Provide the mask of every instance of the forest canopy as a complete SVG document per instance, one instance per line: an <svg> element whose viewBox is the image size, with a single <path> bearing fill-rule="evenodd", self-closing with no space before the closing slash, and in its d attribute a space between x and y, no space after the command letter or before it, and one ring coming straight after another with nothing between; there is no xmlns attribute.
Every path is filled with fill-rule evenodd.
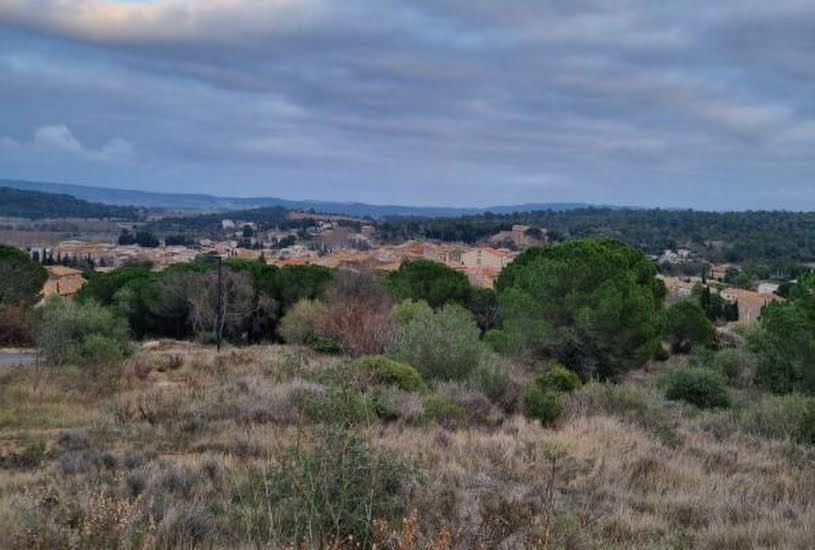
<svg viewBox="0 0 815 550"><path fill-rule="evenodd" d="M131 206L116 206L85 201L69 195L59 194L54 194L0 187L0 216L32 219L55 218L89 218L100 219L111 218L133 220L138 219L138 209Z"/></svg>

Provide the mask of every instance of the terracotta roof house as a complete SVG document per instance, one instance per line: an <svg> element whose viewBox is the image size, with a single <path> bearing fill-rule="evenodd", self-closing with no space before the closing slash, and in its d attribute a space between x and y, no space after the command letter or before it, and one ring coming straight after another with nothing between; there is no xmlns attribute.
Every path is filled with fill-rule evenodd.
<svg viewBox="0 0 815 550"><path fill-rule="evenodd" d="M461 267L457 269L464 273L468 278L471 284L478 288L492 288L500 273L500 269L490 266L465 267Z"/></svg>
<svg viewBox="0 0 815 550"><path fill-rule="evenodd" d="M49 276L43 288L43 299L47 298L52 295L56 294L62 297L70 297L76 294L82 287L86 281L81 271L68 267L56 265L58 266L46 266Z"/></svg>
<svg viewBox="0 0 815 550"><path fill-rule="evenodd" d="M480 247L469 250L461 255L461 263L465 268L487 266L500 270L511 262L516 254L506 249L497 249L486 246L480 246Z"/></svg>
<svg viewBox="0 0 815 550"><path fill-rule="evenodd" d="M697 283L696 281L691 281L676 277L666 277L659 275L658 277L663 280L667 290L666 301L670 304L680 300L685 299L691 296L694 288Z"/></svg>
<svg viewBox="0 0 815 550"><path fill-rule="evenodd" d="M736 288L725 288L720 291L720 295L724 298L728 300L737 302L739 313L739 322L751 322L757 320L760 316L762 308L769 303L779 301L785 301L783 298L774 294L762 294L753 291Z"/></svg>
<svg viewBox="0 0 815 550"><path fill-rule="evenodd" d="M727 274L727 270L734 267L738 270L737 266L727 263L722 264L718 264L714 265L710 268L708 275L710 279L723 280Z"/></svg>

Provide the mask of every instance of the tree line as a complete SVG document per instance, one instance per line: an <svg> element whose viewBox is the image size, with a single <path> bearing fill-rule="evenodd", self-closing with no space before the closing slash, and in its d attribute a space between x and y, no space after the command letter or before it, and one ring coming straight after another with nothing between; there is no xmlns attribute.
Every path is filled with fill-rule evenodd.
<svg viewBox="0 0 815 550"><path fill-rule="evenodd" d="M572 238L603 237L617 238L650 254L658 254L665 250L688 244L705 259L714 263L725 262L744 263L761 278L775 274L796 276L802 263L815 262L815 213L778 211L710 212L686 210L590 208L563 211L540 211L509 214L485 214L452 218L388 218L381 223L381 235L386 239L423 238L472 243L481 241L500 231L510 229L515 223L547 228L550 240L560 241Z"/></svg>
<svg viewBox="0 0 815 550"><path fill-rule="evenodd" d="M218 327L233 344L272 341L300 343L322 351L358 355L392 354L393 358L433 372L467 370L468 362L485 360L484 349L529 361L555 361L585 379L611 379L669 353L698 353L719 347L712 319L729 314L726 307L703 291L666 309L663 304L666 291L653 263L639 251L617 239L579 239L527 250L502 271L494 290L474 289L463 274L443 265L425 260L406 262L395 272L385 275L332 270L314 265L278 267L255 261L227 260L222 263L222 308L219 316L217 259L205 257L158 272L147 265L131 265L105 273L93 272L72 306L46 304L39 315L44 320L52 308L89 307L87 317L101 319L94 327L121 326L104 320L107 314L123 322L130 336L211 339ZM745 334L756 384L776 392L815 391L815 275L805 275L788 290L788 301L767 305L760 320ZM5 336L14 332L8 328L30 313L46 277L43 267L15 248L0 246L0 273L5 283L0 294L0 325ZM104 340L110 335L96 334L79 348L90 354L110 351ZM51 319L75 319L49 334L70 335L77 330L79 314L52 314ZM115 342L124 333L117 328Z"/></svg>

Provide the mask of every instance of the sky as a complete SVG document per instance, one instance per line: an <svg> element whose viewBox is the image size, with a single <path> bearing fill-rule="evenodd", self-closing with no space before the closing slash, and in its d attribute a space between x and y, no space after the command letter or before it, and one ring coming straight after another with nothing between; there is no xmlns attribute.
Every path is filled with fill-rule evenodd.
<svg viewBox="0 0 815 550"><path fill-rule="evenodd" d="M0 177L158 191L422 205L474 206L573 201L606 204L710 209L815 209L815 1L773 0L655 2L651 0L152 0L0 0Z"/></svg>

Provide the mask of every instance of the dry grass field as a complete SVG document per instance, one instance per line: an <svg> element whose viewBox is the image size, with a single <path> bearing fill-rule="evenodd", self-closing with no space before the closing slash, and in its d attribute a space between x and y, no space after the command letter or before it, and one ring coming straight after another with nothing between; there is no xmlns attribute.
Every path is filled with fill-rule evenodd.
<svg viewBox="0 0 815 550"><path fill-rule="evenodd" d="M774 425L779 414L770 398L743 392L729 411L709 412L665 401L655 386L656 365L617 385L590 383L569 396L562 418L549 427L523 417L508 406L501 409L473 390L450 384L414 392L368 387L334 395L331 374L343 360L295 347L268 346L228 349L217 357L213 349L185 343L155 342L145 345L119 369L5 369L0 372L0 527L3 548L274 548L298 546L409 548L534 548L683 549L812 548L815 537L815 450L791 442ZM353 398L376 393L389 412L373 415L346 410ZM428 396L439 394L458 404L451 414L428 415Z"/></svg>

